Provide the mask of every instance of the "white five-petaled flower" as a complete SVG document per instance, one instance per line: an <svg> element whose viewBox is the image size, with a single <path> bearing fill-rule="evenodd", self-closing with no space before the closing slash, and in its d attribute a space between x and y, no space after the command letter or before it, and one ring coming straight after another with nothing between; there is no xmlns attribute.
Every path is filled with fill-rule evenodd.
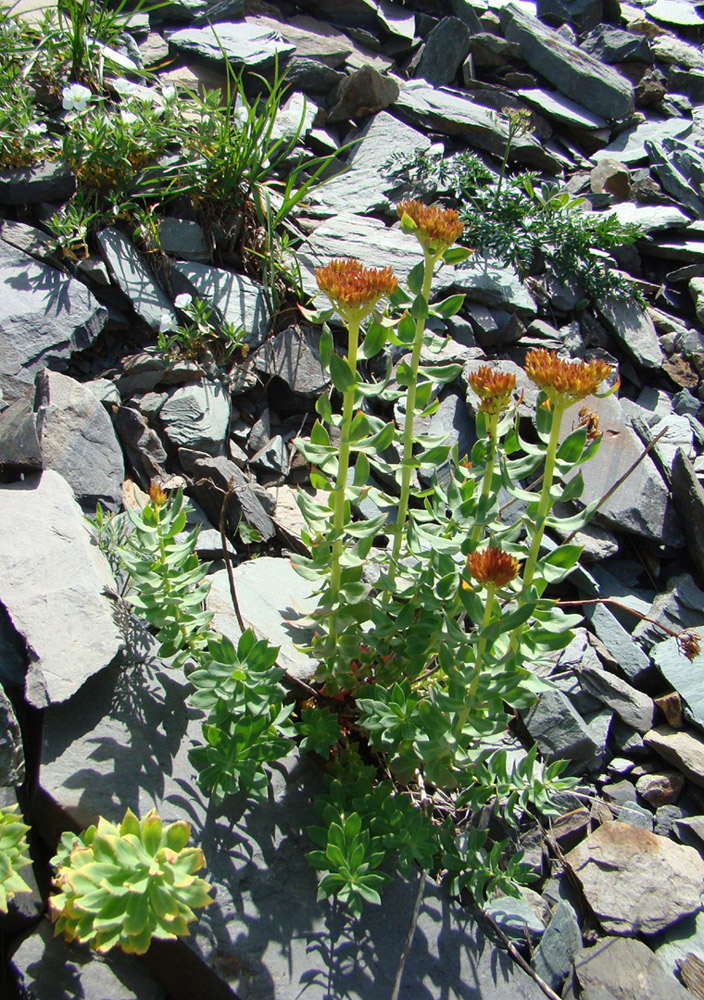
<svg viewBox="0 0 704 1000"><path fill-rule="evenodd" d="M175 99L176 93L176 89L174 85L167 85L162 87L162 97L167 103Z"/></svg>
<svg viewBox="0 0 704 1000"><path fill-rule="evenodd" d="M161 316L159 326L159 332L164 333L174 330L177 326L177 320L169 311L163 310Z"/></svg>
<svg viewBox="0 0 704 1000"><path fill-rule="evenodd" d="M125 110L121 110L120 114L121 118L123 124L127 125L132 124L138 121L138 116L131 112Z"/></svg>
<svg viewBox="0 0 704 1000"><path fill-rule="evenodd" d="M75 111L80 112L84 111L87 104L92 97L91 91L87 88L79 84L74 83L63 88L62 93L62 105L65 111Z"/></svg>
<svg viewBox="0 0 704 1000"><path fill-rule="evenodd" d="M47 132L47 126L45 122L38 122L34 123L30 123L27 127L27 131L31 134L37 136L43 134Z"/></svg>
<svg viewBox="0 0 704 1000"><path fill-rule="evenodd" d="M192 300L192 296L187 293L183 293L175 297L174 303L175 306L180 309L185 309L191 304Z"/></svg>

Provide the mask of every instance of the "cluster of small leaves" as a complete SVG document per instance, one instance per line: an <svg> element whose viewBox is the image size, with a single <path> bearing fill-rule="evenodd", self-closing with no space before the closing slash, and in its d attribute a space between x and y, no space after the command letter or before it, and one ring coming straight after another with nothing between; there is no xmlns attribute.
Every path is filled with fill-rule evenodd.
<svg viewBox="0 0 704 1000"><path fill-rule="evenodd" d="M0 913L7 913L9 900L18 892L31 892L30 888L20 875L21 871L30 864L26 835L30 828L23 821L21 816L17 815L17 806L0 807Z"/></svg>
<svg viewBox="0 0 704 1000"><path fill-rule="evenodd" d="M209 640L207 650L199 654L199 667L188 676L195 689L189 700L193 706L208 711L208 717L203 726L204 744L195 747L189 754L199 771L199 783L217 800L240 791L262 790L269 782L263 765L287 756L294 744L295 730L290 719L295 704L285 704L287 693L280 681L285 672L275 664L279 650L256 638L250 628L240 636L237 647L226 637Z"/></svg>
<svg viewBox="0 0 704 1000"><path fill-rule="evenodd" d="M182 820L165 826L153 808L141 822L128 808L120 826L101 818L79 836L65 832L52 865L57 869L54 881L58 892L50 897L50 915L56 923L55 934L63 932L68 939L87 943L101 953L117 946L127 953L145 954L153 938L165 940L188 935L188 924L197 918L193 911L211 904L210 885L195 874L204 867L205 860L201 849L186 846L190 835L190 825Z"/></svg>
<svg viewBox="0 0 704 1000"><path fill-rule="evenodd" d="M186 513L180 489L168 504L146 504L139 513L128 507L127 513L134 529L127 545L118 549L120 561L131 577L134 590L127 597L128 602L156 628L160 657L173 658L172 665L179 668L206 647L213 613L204 609L204 603L211 587L207 579L208 563L201 563L195 551L198 534L198 528L190 530L181 541L178 537L186 527Z"/></svg>
<svg viewBox="0 0 704 1000"><path fill-rule="evenodd" d="M202 298L185 296L189 300L182 309L186 319L172 328L170 322L163 324L159 331L157 340L159 351L167 362L178 356L198 360L205 350L211 351L219 361L227 359L238 349L246 349L243 339L246 332L243 326L237 327L232 323L218 318L212 306Z"/></svg>
<svg viewBox="0 0 704 1000"><path fill-rule="evenodd" d="M0 92L0 168L16 168L30 165L56 156L56 148L48 132L46 123L42 121L40 115L25 83L19 79Z"/></svg>
<svg viewBox="0 0 704 1000"><path fill-rule="evenodd" d="M538 184L534 174L524 172L505 179L499 190L497 179L476 155L464 153L446 157L439 153L431 154L396 154L387 162L386 170L413 189L433 196L446 195L458 202L465 227L462 242L480 254L492 257L514 266L522 276L538 273L545 269L561 283L581 290L588 301L598 301L608 293L639 299L638 289L627 278L615 272L611 253L618 248L631 245L642 233L637 225L619 223L615 215L593 217L579 210L584 203L553 183Z"/></svg>
<svg viewBox="0 0 704 1000"><path fill-rule="evenodd" d="M94 517L86 516L86 520L94 533L97 545L107 559L116 582L121 589L127 585L129 578L122 559L121 552L128 544L133 531L133 525L126 512L118 513L104 509L98 501Z"/></svg>

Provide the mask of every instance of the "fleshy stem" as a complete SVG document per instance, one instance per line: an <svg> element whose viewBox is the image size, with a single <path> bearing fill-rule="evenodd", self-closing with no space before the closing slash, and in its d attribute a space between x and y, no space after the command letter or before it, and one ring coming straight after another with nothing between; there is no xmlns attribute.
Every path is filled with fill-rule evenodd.
<svg viewBox="0 0 704 1000"><path fill-rule="evenodd" d="M485 632L489 625L495 602L496 586L490 580L487 584L487 592L486 605L483 619L480 630L475 664L473 676L468 691L469 700L475 696L479 683L484 656L486 651L487 643L485 636Z"/></svg>
<svg viewBox="0 0 704 1000"><path fill-rule="evenodd" d="M494 472L497 447L498 424L501 414L490 414L485 414L487 434L489 441L489 449L484 470L482 488L478 506L480 511L491 491ZM472 548L476 547L482 533L483 523L478 520L474 526L470 538Z"/></svg>
<svg viewBox="0 0 704 1000"><path fill-rule="evenodd" d="M553 403L554 408L550 436L547 447L542 487L535 519L535 529L529 554L525 564L519 603L523 603L532 585L545 526L545 522L551 506L550 492L553 484L557 451L559 443L559 437L563 415L569 404L562 398ZM524 625L519 625L512 632L509 648L511 652L517 651Z"/></svg>
<svg viewBox="0 0 704 1000"><path fill-rule="evenodd" d="M394 577L405 531L409 505L412 469L411 465L413 452L415 411L417 391L417 380L426 319L427 314L422 313L416 321L415 335L411 360L411 374L406 401L406 415L404 432L401 486L390 569L390 577ZM440 255L431 253L424 248L424 274L421 295L427 305L429 299L434 267Z"/></svg>
<svg viewBox="0 0 704 1000"><path fill-rule="evenodd" d="M166 595L170 595L171 591L171 582L169 578L169 572L165 542L161 528L162 526L160 517L160 513L162 505L157 503L152 503L151 507L154 513L159 541L159 546L161 562L164 569L164 573L162 578ZM178 627L186 645L191 652L195 652L195 648L188 631L183 622L179 620Z"/></svg>
<svg viewBox="0 0 704 1000"><path fill-rule="evenodd" d="M356 389L354 387L343 392L343 411L341 429L341 438L338 457L338 469L334 494L333 519L333 529L336 536L332 547L329 592L334 607L341 580L341 561L344 543L343 536L346 492L350 453L350 434ZM356 373L361 315L350 313L348 323L348 364L355 380Z"/></svg>

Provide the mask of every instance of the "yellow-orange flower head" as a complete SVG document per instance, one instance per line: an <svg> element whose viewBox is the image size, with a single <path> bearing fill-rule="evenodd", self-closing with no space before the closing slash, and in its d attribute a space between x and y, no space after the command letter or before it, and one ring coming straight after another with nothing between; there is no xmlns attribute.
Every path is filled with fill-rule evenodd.
<svg viewBox="0 0 704 1000"><path fill-rule="evenodd" d="M467 565L470 575L483 586L492 585L498 588L502 587L517 577L520 567L519 560L497 547L490 546L482 551L475 551L467 556Z"/></svg>
<svg viewBox="0 0 704 1000"><path fill-rule="evenodd" d="M434 255L440 254L458 240L463 231L463 226L456 211L451 209L446 209L438 205L428 206L417 200L404 200L397 205L397 213L402 220L405 215L409 217L415 225L415 235L423 247Z"/></svg>
<svg viewBox="0 0 704 1000"><path fill-rule="evenodd" d="M167 495L160 485L154 480L150 485L149 494L151 503L156 507L162 507L167 501Z"/></svg>
<svg viewBox="0 0 704 1000"><path fill-rule="evenodd" d="M551 401L570 405L596 392L602 382L610 376L613 366L601 360L593 360L589 362L561 359L556 353L541 349L528 351L525 363L525 369L529 378L544 391Z"/></svg>
<svg viewBox="0 0 704 1000"><path fill-rule="evenodd" d="M379 269L365 267L359 260L353 258L333 259L326 265L316 269L316 279L319 287L343 315L350 312L368 313L382 297L393 294L398 286L398 280L394 277L390 267Z"/></svg>
<svg viewBox="0 0 704 1000"><path fill-rule="evenodd" d="M482 365L476 371L469 374L468 380L471 387L481 400L479 410L489 414L498 414L510 404L512 390L515 388L516 378L514 374L496 370L487 365Z"/></svg>

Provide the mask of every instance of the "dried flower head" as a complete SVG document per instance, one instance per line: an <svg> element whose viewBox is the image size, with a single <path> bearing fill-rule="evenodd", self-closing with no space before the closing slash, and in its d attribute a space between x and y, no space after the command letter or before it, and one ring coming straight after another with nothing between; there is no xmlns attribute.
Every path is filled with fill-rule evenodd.
<svg viewBox="0 0 704 1000"><path fill-rule="evenodd" d="M428 206L417 200L405 200L397 205L397 212L400 218L407 216L415 226L415 234L422 246L433 254L440 254L460 238L463 231L463 226L456 211L451 209L446 209L438 205Z"/></svg>
<svg viewBox="0 0 704 1000"><path fill-rule="evenodd" d="M530 379L543 390L551 401L559 401L569 404L579 401L596 392L600 385L612 372L613 366L601 360L585 362L560 358L557 353L542 349L528 351L525 363L525 369Z"/></svg>
<svg viewBox="0 0 704 1000"><path fill-rule="evenodd" d="M359 260L353 258L332 260L326 265L316 269L316 279L319 287L342 313L350 311L368 313L382 297L393 294L398 286L398 281L393 275L391 268L378 269L365 267Z"/></svg>
<svg viewBox="0 0 704 1000"><path fill-rule="evenodd" d="M602 432L599 428L599 415L585 406L580 409L578 414L579 418L577 426L583 426L587 428L587 438L590 440L599 440L602 436Z"/></svg>
<svg viewBox="0 0 704 1000"><path fill-rule="evenodd" d="M489 414L498 414L509 405L512 391L515 387L516 379L515 374L499 371L483 364L476 371L469 374L468 380L473 390L481 399L479 410Z"/></svg>
<svg viewBox="0 0 704 1000"><path fill-rule="evenodd" d="M491 546L481 551L475 551L467 556L467 565L470 575L482 585L490 584L497 587L503 587L518 576L520 565L518 559L504 552L498 547Z"/></svg>
<svg viewBox="0 0 704 1000"><path fill-rule="evenodd" d="M697 657L700 652L700 636L698 632L692 631L684 631L676 638L681 651L688 659L691 663Z"/></svg>
<svg viewBox="0 0 704 1000"><path fill-rule="evenodd" d="M162 507L167 501L167 495L160 485L154 480L150 485L149 494L151 503L156 507Z"/></svg>

